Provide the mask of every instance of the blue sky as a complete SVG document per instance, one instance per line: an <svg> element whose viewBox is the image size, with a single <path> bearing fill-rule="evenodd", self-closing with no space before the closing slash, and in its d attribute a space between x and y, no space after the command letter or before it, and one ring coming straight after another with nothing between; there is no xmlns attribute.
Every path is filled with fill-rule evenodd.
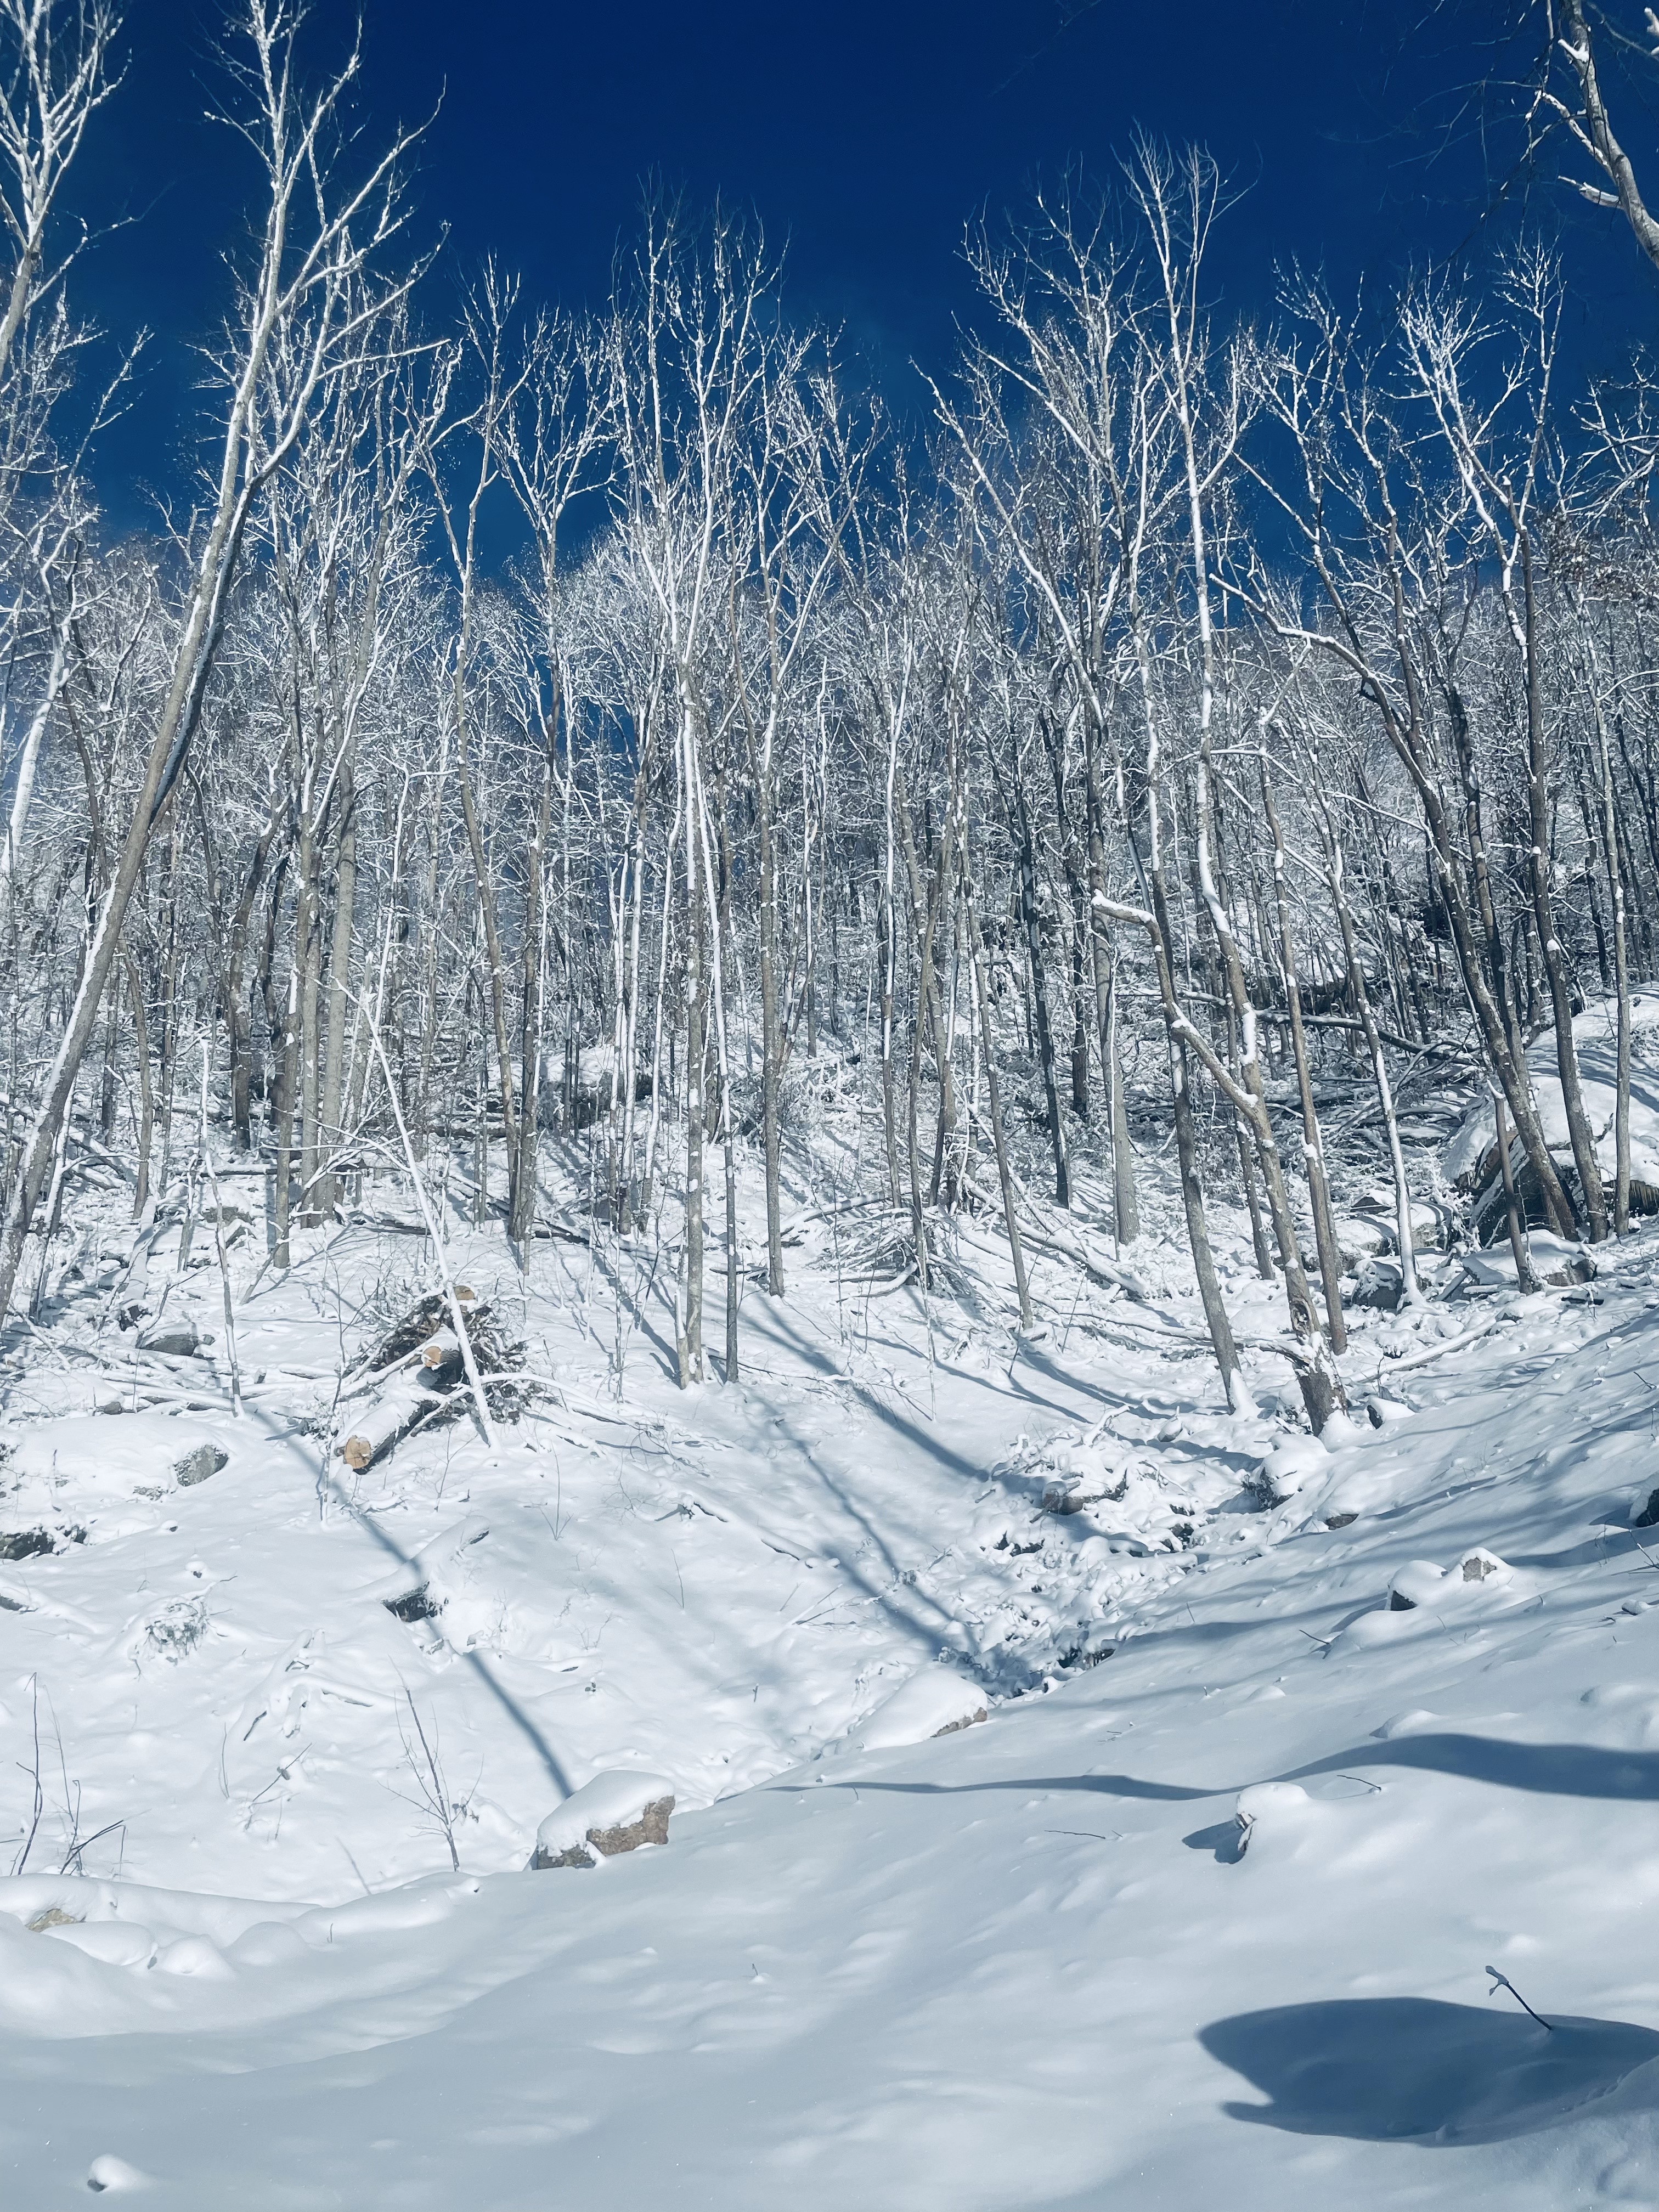
<svg viewBox="0 0 1659 2212"><path fill-rule="evenodd" d="M910 360L948 368L956 318L973 309L958 251L964 222L980 208L1015 209L1036 177L1054 178L1070 160L1104 175L1135 128L1206 144L1243 191L1213 263L1217 300L1244 313L1267 310L1276 259L1324 264L1340 287L1480 245L1492 158L1471 124L1441 140L1464 86L1526 57L1491 40L1516 10L1499 0L849 0L813 9L780 0L635 0L629 7L507 0L367 0L360 119L373 145L398 122L438 111L418 160L418 231L448 226L449 248L428 293L428 315L441 318L453 285L489 252L523 276L529 298L598 304L649 170L704 202L717 191L756 209L775 241L789 240L790 297L797 312L839 324L902 409L921 404ZM145 325L155 333L135 407L105 441L99 476L112 520L142 521L148 488L179 491L198 415L191 345L210 332L254 181L245 150L204 115L220 83L211 55L219 15L201 0L130 0L127 83L103 116L76 181L76 206L94 222L135 217L82 264L75 297L117 339ZM1540 219L1562 225L1575 272L1573 349L1579 364L1601 368L1652 315L1652 289L1614 226L1546 190L1532 203ZM317 0L306 43L319 68L350 34L355 9Z"/></svg>

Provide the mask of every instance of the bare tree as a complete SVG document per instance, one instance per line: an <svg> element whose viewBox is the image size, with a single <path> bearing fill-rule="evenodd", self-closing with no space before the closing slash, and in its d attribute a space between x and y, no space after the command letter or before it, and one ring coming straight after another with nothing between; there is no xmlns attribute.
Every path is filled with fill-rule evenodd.
<svg viewBox="0 0 1659 2212"><path fill-rule="evenodd" d="M250 0L231 68L247 102L234 119L255 148L264 173L265 211L258 264L244 280L219 364L227 400L223 440L210 507L195 546L170 680L149 739L143 777L90 941L83 974L24 1148L24 1158L0 1233L0 1313L9 1306L27 1231L118 950L121 929L150 837L172 798L191 743L250 520L262 495L294 452L313 405L411 280L404 276L366 291L366 278L399 228L397 170L410 140L402 137L357 183L330 192L331 137L359 64L356 52L317 95L303 97L294 80L297 11L284 0Z"/></svg>

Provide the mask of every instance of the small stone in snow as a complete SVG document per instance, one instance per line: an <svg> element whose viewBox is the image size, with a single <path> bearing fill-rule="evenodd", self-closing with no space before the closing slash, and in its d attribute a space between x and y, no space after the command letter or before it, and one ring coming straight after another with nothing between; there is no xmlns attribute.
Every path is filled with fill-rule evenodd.
<svg viewBox="0 0 1659 2212"><path fill-rule="evenodd" d="M137 1344L141 1351L169 1357L193 1357L199 1348L202 1340L193 1321L185 1318L169 1322L159 1322L140 1334Z"/></svg>
<svg viewBox="0 0 1659 2212"><path fill-rule="evenodd" d="M185 1455L174 1463L173 1472L180 1486L190 1486L200 1484L224 1468L228 1464L228 1454L213 1443L204 1443Z"/></svg>

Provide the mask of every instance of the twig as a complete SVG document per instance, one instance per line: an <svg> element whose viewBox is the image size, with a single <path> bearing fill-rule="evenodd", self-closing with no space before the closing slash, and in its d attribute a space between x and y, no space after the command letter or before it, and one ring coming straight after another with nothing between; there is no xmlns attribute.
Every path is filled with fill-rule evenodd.
<svg viewBox="0 0 1659 2212"><path fill-rule="evenodd" d="M40 1766L38 1708L39 1699L38 1676L31 1676L33 1756L32 1767L19 1769L31 1776L33 1787L33 1801L31 1823L20 1851L14 1861L11 1870L13 1877L20 1876L24 1871L37 1834L44 1807L44 1798L40 1771Z"/></svg>
<svg viewBox="0 0 1659 2212"><path fill-rule="evenodd" d="M1488 1965L1485 1969L1492 1980L1493 1987L1488 1990L1489 1998L1496 1994L1498 1988L1503 1988L1514 1996L1525 2011L1547 2033L1553 2032L1551 2024L1536 2013L1507 1977Z"/></svg>

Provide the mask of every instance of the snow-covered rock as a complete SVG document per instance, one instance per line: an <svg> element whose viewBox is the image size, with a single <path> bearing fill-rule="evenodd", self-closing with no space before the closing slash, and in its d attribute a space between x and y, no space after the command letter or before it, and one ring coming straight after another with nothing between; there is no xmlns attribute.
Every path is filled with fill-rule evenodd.
<svg viewBox="0 0 1659 2212"><path fill-rule="evenodd" d="M140 1351L166 1357L192 1357L198 1352L204 1340L192 1320L187 1316L171 1319L164 1319L141 1333L137 1342Z"/></svg>
<svg viewBox="0 0 1659 2212"><path fill-rule="evenodd" d="M1400 1612L1455 1602L1473 1589L1498 1593L1516 1582L1515 1570L1492 1553L1479 1546L1465 1553L1449 1569L1443 1570L1431 1562L1412 1560L1395 1575L1390 1584L1389 1610Z"/></svg>
<svg viewBox="0 0 1659 2212"><path fill-rule="evenodd" d="M596 1775L542 1821L538 1831L532 1868L592 1867L599 1858L620 1855L647 1844L665 1844L675 1801L673 1785L660 1775L637 1771L614 1771Z"/></svg>
<svg viewBox="0 0 1659 2212"><path fill-rule="evenodd" d="M1533 1273L1539 1281L1552 1287L1563 1287L1593 1278L1595 1263L1586 1248L1536 1227L1529 1230L1527 1241ZM1518 1278L1512 1248L1505 1237L1485 1249L1467 1250L1457 1255L1462 1270L1471 1281L1486 1288L1517 1288Z"/></svg>
<svg viewBox="0 0 1659 2212"><path fill-rule="evenodd" d="M1389 1589L1389 1605L1392 1611L1408 1611L1431 1603L1443 1594L1445 1571L1432 1562L1416 1560L1407 1563L1392 1578Z"/></svg>
<svg viewBox="0 0 1659 2212"><path fill-rule="evenodd" d="M1288 1782L1270 1782L1253 1785L1239 1792L1234 1817L1240 1833L1238 1848L1241 1857L1255 1838L1259 1826L1264 1834L1305 1813L1310 1803L1307 1792L1298 1784Z"/></svg>
<svg viewBox="0 0 1659 2212"><path fill-rule="evenodd" d="M1649 987L1631 993L1632 1061L1630 1106L1630 1141L1633 1198L1639 1209L1652 1203L1647 1194L1659 1194L1659 990ZM1614 1114L1616 1106L1617 1011L1614 1000L1601 1000L1588 1006L1573 1021L1573 1042L1578 1062L1582 1094L1601 1171L1610 1183L1615 1170ZM1442 1169L1450 1184L1463 1191L1495 1190L1499 1169L1491 1096L1484 1091L1476 1097L1440 1156ZM1550 1155L1562 1167L1571 1167L1573 1156L1559 1073L1554 1030L1549 1028L1534 1040L1527 1053L1528 1066L1540 1122Z"/></svg>
<svg viewBox="0 0 1659 2212"><path fill-rule="evenodd" d="M1296 1496L1316 1477L1330 1473L1330 1455L1320 1437L1291 1437L1270 1450L1261 1461L1256 1477L1257 1487L1274 1504L1283 1504Z"/></svg>
<svg viewBox="0 0 1659 2212"><path fill-rule="evenodd" d="M987 1720L986 1696L979 1686L945 1667L929 1667L918 1673L849 1730L848 1747L870 1751L914 1745Z"/></svg>
<svg viewBox="0 0 1659 2212"><path fill-rule="evenodd" d="M93 2193L148 2191L153 2185L151 2178L148 2173L113 2154L102 2154L94 2159L88 2172L87 2188Z"/></svg>

